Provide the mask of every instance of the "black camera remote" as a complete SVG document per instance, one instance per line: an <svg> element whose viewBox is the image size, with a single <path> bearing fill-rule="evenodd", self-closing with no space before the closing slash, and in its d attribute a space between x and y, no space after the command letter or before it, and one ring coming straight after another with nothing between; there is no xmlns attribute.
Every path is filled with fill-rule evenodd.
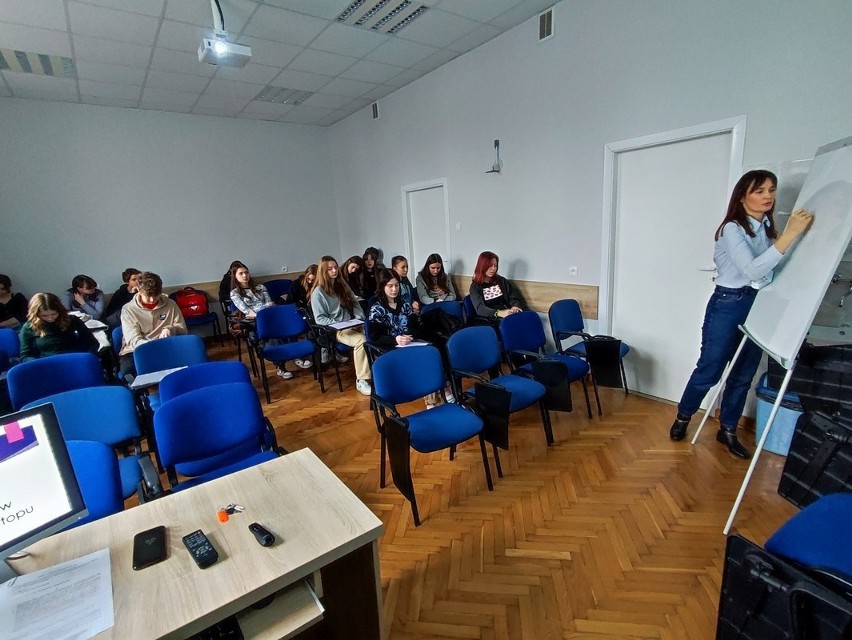
<svg viewBox="0 0 852 640"><path fill-rule="evenodd" d="M218 561L219 557L218 553L204 533L200 530L196 530L182 538L184 544L199 567L203 569L208 567Z"/></svg>
<svg viewBox="0 0 852 640"><path fill-rule="evenodd" d="M248 525L249 530L253 533L259 544L263 546L271 546L275 541L275 536L261 525L257 522Z"/></svg>

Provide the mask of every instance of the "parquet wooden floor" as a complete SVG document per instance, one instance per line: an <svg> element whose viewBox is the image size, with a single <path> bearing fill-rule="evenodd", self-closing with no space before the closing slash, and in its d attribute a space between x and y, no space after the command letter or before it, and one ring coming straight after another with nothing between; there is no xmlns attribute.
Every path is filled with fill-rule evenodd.
<svg viewBox="0 0 852 640"><path fill-rule="evenodd" d="M331 389L322 395L308 370L286 381L271 375L272 404L263 408L275 426L279 442L290 451L309 446L386 525L379 545L384 623L390 639L479 638L484 640L641 638L698 639L714 637L725 545L722 529L747 467L714 441L716 422L708 423L697 446L667 438L674 407L616 390L602 390L603 418L587 419L580 389L575 392L575 412L553 415L555 445L547 448L536 408L511 417L511 450L501 453L505 478L495 480L494 492L487 491L477 442L463 445L452 462L446 452L423 455L412 451L413 472L423 525L415 529L409 506L389 480L387 488L379 489L379 440L367 398L355 393L352 366L343 365L344 393L332 385L333 373L325 374ZM764 452L735 523L735 531L760 544L797 510L775 493L784 458ZM211 358L235 358L235 349L211 347ZM753 433L744 432L742 440L753 442Z"/></svg>

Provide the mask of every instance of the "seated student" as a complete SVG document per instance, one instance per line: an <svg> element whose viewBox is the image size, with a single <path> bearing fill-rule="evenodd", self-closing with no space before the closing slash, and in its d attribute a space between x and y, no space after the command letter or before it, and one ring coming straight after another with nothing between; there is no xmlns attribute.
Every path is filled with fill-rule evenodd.
<svg viewBox="0 0 852 640"><path fill-rule="evenodd" d="M332 256L323 256L319 264L316 281L310 296L310 303L315 322L320 325L327 325L357 318L364 320L364 314L353 293L343 278L339 277L339 269L337 261ZM371 384L371 373L364 345L365 337L361 329L349 328L336 333L336 339L343 344L353 347L353 354L356 373L356 390L363 395L370 395L372 391ZM331 356L323 353L323 360Z"/></svg>
<svg viewBox="0 0 852 640"><path fill-rule="evenodd" d="M353 256L345 261L341 269L342 274L350 288L357 298L364 299L368 299L373 296L375 292L365 296L364 277L365 267L363 259L358 256Z"/></svg>
<svg viewBox="0 0 852 640"><path fill-rule="evenodd" d="M275 306L265 286L256 282L245 265L239 262L239 265L232 268L230 299L237 308L243 315L246 320L252 320L256 318L258 312L266 308ZM293 373L287 370L283 363L278 363L277 375L283 379L293 379ZM297 366L304 369L311 368L312 360L295 359L294 361Z"/></svg>
<svg viewBox="0 0 852 640"><path fill-rule="evenodd" d="M80 318L70 315L58 297L51 293L37 293L31 298L28 309L27 320L23 325L20 332L21 349L20 354L21 362L63 353L82 352L98 353L99 343Z"/></svg>
<svg viewBox="0 0 852 640"><path fill-rule="evenodd" d="M385 266L379 261L380 253L378 249L374 247L368 247L365 251L362 257L364 266L363 273L363 293L362 297L368 300L375 295L377 286L376 275Z"/></svg>
<svg viewBox="0 0 852 640"><path fill-rule="evenodd" d="M184 335L188 333L184 318L177 303L162 293L162 281L159 275L149 272L138 273L137 282L138 291L131 300L121 310L121 324L123 335L122 345L119 354L119 369L122 374L136 373L132 352L142 343L177 335Z"/></svg>
<svg viewBox="0 0 852 640"><path fill-rule="evenodd" d="M509 281L497 273L499 261L499 257L492 252L486 251L479 254L469 292L474 308L478 316L491 320L498 320L511 314L517 313L522 311L520 298L516 295Z"/></svg>
<svg viewBox="0 0 852 640"><path fill-rule="evenodd" d="M417 294L420 302L425 305L441 301L453 301L457 299L456 293L449 275L445 272L441 255L434 253L428 256L423 268L417 275L416 280Z"/></svg>
<svg viewBox="0 0 852 640"><path fill-rule="evenodd" d="M105 322L111 329L121 324L121 311L125 304L131 301L138 291L138 275L142 272L135 268L127 268L122 273L122 279L125 284L118 288L111 298L102 316Z"/></svg>
<svg viewBox="0 0 852 640"><path fill-rule="evenodd" d="M28 302L25 296L20 293L12 293L12 282L8 275L0 274L0 327L15 328L26 322L28 310Z"/></svg>
<svg viewBox="0 0 852 640"><path fill-rule="evenodd" d="M293 283L290 290L290 297L292 302L301 308L306 308L308 304L309 295L315 281L318 267L318 264L311 264L305 270Z"/></svg>
<svg viewBox="0 0 852 640"><path fill-rule="evenodd" d="M416 294L416 290L408 278L409 265L407 260L404 256L398 255L392 258L392 270L396 273L399 280L401 297L410 305L415 313L420 313L420 303Z"/></svg>
<svg viewBox="0 0 852 640"><path fill-rule="evenodd" d="M103 314L105 305L105 297L103 291L97 288L97 284L95 280L88 276L80 274L74 277L70 288L63 292L63 304L68 310L83 313L95 320L100 320Z"/></svg>
<svg viewBox="0 0 852 640"><path fill-rule="evenodd" d="M245 267L244 263L238 260L234 260L230 265L227 272L223 276L219 288L219 301L228 304L230 303L230 293L233 288L232 281L232 276L233 270L237 267Z"/></svg>

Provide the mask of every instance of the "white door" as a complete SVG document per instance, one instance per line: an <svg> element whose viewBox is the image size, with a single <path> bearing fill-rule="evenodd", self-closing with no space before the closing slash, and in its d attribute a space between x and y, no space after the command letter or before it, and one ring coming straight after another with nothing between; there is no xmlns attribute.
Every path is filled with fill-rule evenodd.
<svg viewBox="0 0 852 640"><path fill-rule="evenodd" d="M659 144L629 148L615 154L612 169L611 267L608 274L611 294L609 313L611 332L628 343L632 349L625 366L631 388L641 393L677 402L699 355L701 328L705 306L713 288L713 236L725 213L730 188L741 167L740 137L729 129L684 139L668 139Z"/></svg>
<svg viewBox="0 0 852 640"><path fill-rule="evenodd" d="M445 267L449 271L450 250L448 239L449 214L447 204L446 187L442 180L403 187L404 209L404 223L410 271L409 278L414 284L416 275L423 266L428 255L435 253L440 253L445 262Z"/></svg>

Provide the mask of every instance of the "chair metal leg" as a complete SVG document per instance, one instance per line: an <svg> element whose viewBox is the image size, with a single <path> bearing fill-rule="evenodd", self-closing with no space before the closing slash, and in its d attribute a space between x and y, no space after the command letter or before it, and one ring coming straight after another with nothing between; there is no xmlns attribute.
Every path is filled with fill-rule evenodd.
<svg viewBox="0 0 852 640"><path fill-rule="evenodd" d="M479 437L478 436L482 456L488 490L493 492L493 483L490 466L490 463L487 456L487 451L484 438L480 432Z"/></svg>
<svg viewBox="0 0 852 640"><path fill-rule="evenodd" d="M623 359L620 359L619 362L621 372L622 382L625 393L625 395L629 395L629 392L627 383L626 374L623 363Z"/></svg>
<svg viewBox="0 0 852 640"><path fill-rule="evenodd" d="M449 457L450 461L453 461L454 459L455 454L456 450L456 445L451 445L449 451Z"/></svg>
<svg viewBox="0 0 852 640"><path fill-rule="evenodd" d="M598 414L599 417L602 416L602 410L599 396L599 392L597 383L593 375L591 375L592 383L597 406Z"/></svg>
<svg viewBox="0 0 852 640"><path fill-rule="evenodd" d="M553 446L554 440L552 429L552 425L548 411L542 399L538 404L540 409L544 431L545 433L547 446Z"/></svg>
<svg viewBox="0 0 852 640"><path fill-rule="evenodd" d="M499 457L498 449L496 445L492 444L492 449L495 461L496 468L498 477L501 478L503 477L502 466Z"/></svg>
<svg viewBox="0 0 852 640"><path fill-rule="evenodd" d="M271 400L269 388L269 384L266 370L265 361L262 357L260 360L262 378L262 382L265 393L267 404L271 404Z"/></svg>
<svg viewBox="0 0 852 640"><path fill-rule="evenodd" d="M343 393L342 382L339 370L339 364L337 360L337 351L336 347L332 347L334 348L330 348L330 358L333 363L335 371L339 392Z"/></svg>
<svg viewBox="0 0 852 640"><path fill-rule="evenodd" d="M385 488L386 484L386 466L387 444L384 432L380 433L380 457L380 488Z"/></svg>
<svg viewBox="0 0 852 640"><path fill-rule="evenodd" d="M589 419L593 418L592 417L592 413L590 401L585 378L581 379L583 390L587 407L587 414Z"/></svg>

